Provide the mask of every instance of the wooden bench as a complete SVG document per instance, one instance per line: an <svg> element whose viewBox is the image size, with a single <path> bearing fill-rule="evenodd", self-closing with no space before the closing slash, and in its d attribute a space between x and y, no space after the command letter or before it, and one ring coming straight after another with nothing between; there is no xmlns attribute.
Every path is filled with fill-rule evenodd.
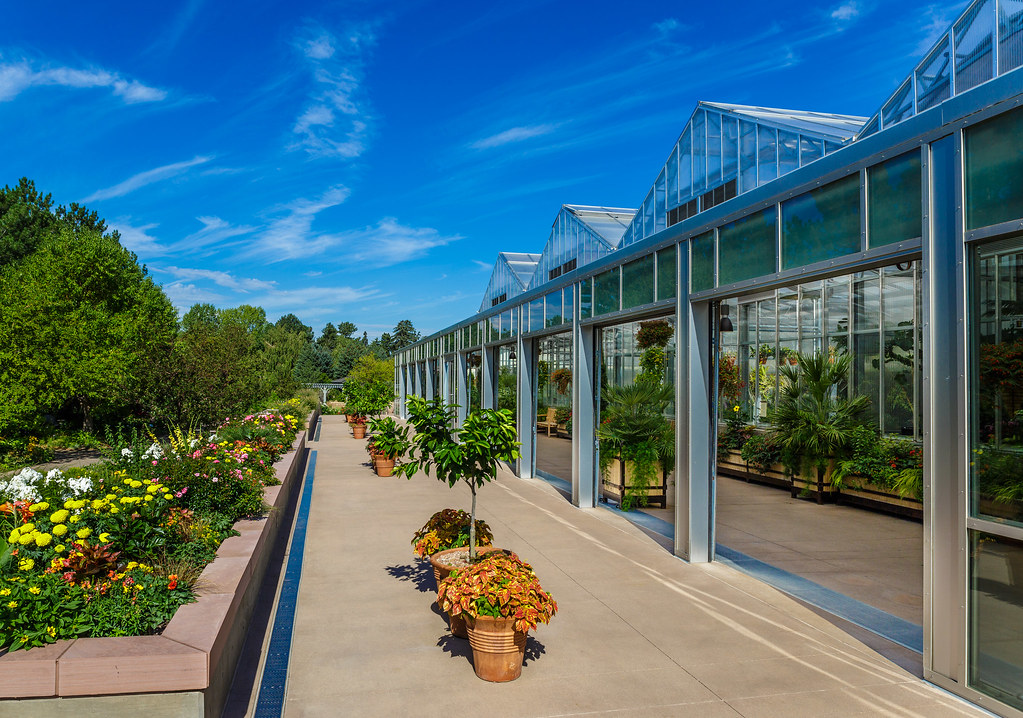
<svg viewBox="0 0 1023 718"><path fill-rule="evenodd" d="M553 407L548 407L546 412L546 416L545 420L538 416L537 421L537 430L546 429L547 436L551 436L552 430L556 431L558 425L556 419L556 409Z"/></svg>

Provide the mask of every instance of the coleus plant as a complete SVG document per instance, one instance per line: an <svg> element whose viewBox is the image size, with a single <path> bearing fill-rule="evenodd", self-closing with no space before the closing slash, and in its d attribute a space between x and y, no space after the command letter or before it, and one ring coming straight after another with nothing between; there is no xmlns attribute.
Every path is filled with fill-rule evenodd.
<svg viewBox="0 0 1023 718"><path fill-rule="evenodd" d="M449 508L436 512L414 535L411 542L416 555L421 558L425 558L443 550L468 546L470 539L470 514L464 511ZM491 530L485 521L475 520L476 546L492 546L493 536Z"/></svg>
<svg viewBox="0 0 1023 718"><path fill-rule="evenodd" d="M531 566L518 558L515 553L498 551L485 554L477 561L465 568L456 570L439 584L438 599L440 607L454 616L463 612L475 618L482 616L514 619L514 629L525 633L536 628L539 622L548 624L557 611L557 602L541 586Z"/></svg>

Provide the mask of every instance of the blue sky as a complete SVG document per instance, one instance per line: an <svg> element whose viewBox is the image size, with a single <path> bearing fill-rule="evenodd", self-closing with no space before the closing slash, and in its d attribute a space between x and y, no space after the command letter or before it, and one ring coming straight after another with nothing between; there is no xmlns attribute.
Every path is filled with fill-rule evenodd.
<svg viewBox="0 0 1023 718"><path fill-rule="evenodd" d="M327 322L351 321L374 337L408 317L425 335L476 311L498 251L540 252L561 203L638 207L698 100L867 115L874 112L966 4L848 0L826 3L514 2L302 2L188 0L180 3L21 3L5 8L0 41L0 184L28 177L60 203L83 202L115 226L181 311L197 301L223 306L262 305L271 319L292 311L318 331Z"/></svg>

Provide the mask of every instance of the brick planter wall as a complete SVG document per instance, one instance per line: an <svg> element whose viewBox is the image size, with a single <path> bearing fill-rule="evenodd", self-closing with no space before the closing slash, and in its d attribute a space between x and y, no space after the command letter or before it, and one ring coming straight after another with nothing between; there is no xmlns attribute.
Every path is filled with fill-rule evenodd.
<svg viewBox="0 0 1023 718"><path fill-rule="evenodd" d="M160 636L67 639L47 646L0 655L0 700L0 714L63 716L101 715L158 718L173 716L213 718L221 715L271 552L288 502L301 485L306 459L307 431L299 432L290 452L273 465L280 485L264 488L264 499L271 509L265 517L237 522L234 527L240 535L226 539L218 550L217 557L203 572L196 602L181 606Z"/></svg>

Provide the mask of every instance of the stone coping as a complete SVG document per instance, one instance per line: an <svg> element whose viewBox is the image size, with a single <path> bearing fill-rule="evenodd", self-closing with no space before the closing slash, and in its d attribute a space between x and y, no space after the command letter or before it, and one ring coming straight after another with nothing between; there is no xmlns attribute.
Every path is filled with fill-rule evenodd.
<svg viewBox="0 0 1023 718"><path fill-rule="evenodd" d="M233 528L241 534L224 540L217 553L217 558L204 569L197 585L196 602L181 606L160 635L62 640L50 645L0 655L0 699L90 696L193 691L208 691L218 676L228 676L228 686L214 686L216 694L226 694L237 657L239 627L247 628L252 608L251 596L259 587L272 544L290 496L301 483L301 471L305 464L307 431L299 431L290 451L273 466L280 485L264 487L264 499L271 508L266 516L237 522Z"/></svg>

